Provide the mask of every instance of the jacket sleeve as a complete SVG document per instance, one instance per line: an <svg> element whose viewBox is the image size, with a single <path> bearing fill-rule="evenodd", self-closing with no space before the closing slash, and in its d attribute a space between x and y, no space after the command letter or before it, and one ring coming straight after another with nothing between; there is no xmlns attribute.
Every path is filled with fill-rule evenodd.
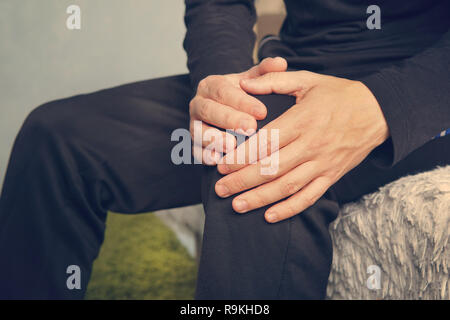
<svg viewBox="0 0 450 320"><path fill-rule="evenodd" d="M379 103L386 119L390 132L390 137L384 147L385 151L387 144L389 152L383 152L384 156L378 160L384 166L392 166L404 158L410 153L438 135L444 130L450 128L450 34L448 30L439 41L427 49L395 66L383 69L360 80L371 90Z"/></svg>
<svg viewBox="0 0 450 320"><path fill-rule="evenodd" d="M256 14L253 0L186 0L185 22L187 30L183 45L187 53L188 63L192 86L196 88L199 81L209 75L241 72L253 66L252 54L255 38L253 27L256 21Z"/></svg>

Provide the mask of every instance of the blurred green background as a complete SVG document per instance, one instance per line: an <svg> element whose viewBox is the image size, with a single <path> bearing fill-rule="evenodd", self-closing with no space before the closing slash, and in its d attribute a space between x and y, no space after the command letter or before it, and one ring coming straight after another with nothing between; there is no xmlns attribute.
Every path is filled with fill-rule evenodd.
<svg viewBox="0 0 450 320"><path fill-rule="evenodd" d="M111 213L108 215L105 241L98 258L95 262L91 279L87 292L86 299L193 299L194 295L197 269L196 262L182 245L171 230L152 214L127 215Z"/></svg>

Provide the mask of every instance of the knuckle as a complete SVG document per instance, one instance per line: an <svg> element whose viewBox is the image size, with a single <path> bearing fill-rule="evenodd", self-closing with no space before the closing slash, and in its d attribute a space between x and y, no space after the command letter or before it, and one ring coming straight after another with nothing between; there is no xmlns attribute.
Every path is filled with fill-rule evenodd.
<svg viewBox="0 0 450 320"><path fill-rule="evenodd" d="M230 181L230 185L234 188L237 188L238 190L242 190L246 189L246 185L245 180L239 172L232 177Z"/></svg>
<svg viewBox="0 0 450 320"><path fill-rule="evenodd" d="M340 170L339 170L335 168L331 168L327 170L325 170L321 176L321 177L326 183L330 185L334 183L333 182L338 180L338 179L341 174Z"/></svg>
<svg viewBox="0 0 450 320"><path fill-rule="evenodd" d="M266 204L266 200L267 198L258 190L254 190L253 192L253 196L251 199L251 206L255 208L258 207L260 207Z"/></svg>
<svg viewBox="0 0 450 320"><path fill-rule="evenodd" d="M269 135L269 132L264 139L266 140L262 142L267 146L267 152L271 153L269 154L276 152L279 148L279 141L274 140L274 137L272 137L271 131ZM273 128L272 130L274 130Z"/></svg>
<svg viewBox="0 0 450 320"><path fill-rule="evenodd" d="M224 127L227 127L224 129L231 129L234 127L230 127L230 125L232 121L232 117L230 113L226 112L224 114L223 112L222 119Z"/></svg>
<svg viewBox="0 0 450 320"><path fill-rule="evenodd" d="M273 180L277 177L277 172L279 171L265 170L266 166L267 168L267 164L265 161L267 158L259 160L256 164L256 168L258 173L258 179L263 183L267 183ZM251 159L251 158L247 159L250 163Z"/></svg>
<svg viewBox="0 0 450 320"><path fill-rule="evenodd" d="M298 211L294 206L294 203L292 201L288 201L286 204L286 217L287 215L289 217L294 215L299 212Z"/></svg>
<svg viewBox="0 0 450 320"><path fill-rule="evenodd" d="M271 148L272 144L271 129L268 129L266 132L264 128L258 131L258 141L259 151L260 157L264 157L272 155L272 153L277 150L275 150L274 151L272 147Z"/></svg>
<svg viewBox="0 0 450 320"><path fill-rule="evenodd" d="M275 179L278 176L275 173L270 171L265 174L261 174L262 170L262 165L260 165L259 172L259 176L263 183L267 183Z"/></svg>
<svg viewBox="0 0 450 320"><path fill-rule="evenodd" d="M328 139L320 138L312 140L309 144L309 147L314 150L321 150L327 147L330 143Z"/></svg>
<svg viewBox="0 0 450 320"><path fill-rule="evenodd" d="M316 198L312 196L307 195L303 197L303 202L305 206L305 208L306 208L310 207L314 205L316 201Z"/></svg>
<svg viewBox="0 0 450 320"><path fill-rule="evenodd" d="M236 97L236 107L238 110L247 111L247 110L250 111L250 108L251 102L248 96L244 95L238 95L240 96Z"/></svg>
<svg viewBox="0 0 450 320"><path fill-rule="evenodd" d="M207 84L209 76L201 80L198 84L197 91L201 92L205 90L207 88Z"/></svg>
<svg viewBox="0 0 450 320"><path fill-rule="evenodd" d="M299 191L300 189L298 185L294 183L290 182L284 184L282 188L282 193L284 196L288 196L293 194Z"/></svg>
<svg viewBox="0 0 450 320"><path fill-rule="evenodd" d="M205 100L200 104L198 113L201 120L203 120L208 119L210 106L208 102Z"/></svg>
<svg viewBox="0 0 450 320"><path fill-rule="evenodd" d="M226 97L226 87L220 86L215 90L215 97L217 101L224 101Z"/></svg>

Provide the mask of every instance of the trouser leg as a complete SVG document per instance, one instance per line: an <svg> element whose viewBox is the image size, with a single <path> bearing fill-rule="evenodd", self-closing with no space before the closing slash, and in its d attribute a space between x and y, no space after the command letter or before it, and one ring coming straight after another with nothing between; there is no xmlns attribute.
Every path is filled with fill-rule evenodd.
<svg viewBox="0 0 450 320"><path fill-rule="evenodd" d="M204 239L198 279L196 297L200 299L266 299L289 298L324 298L327 280L331 265L332 247L328 226L338 215L338 205L332 200L332 195L327 195L331 200L324 197L313 206L300 215L276 224L269 224L265 222L263 214L268 207L264 207L243 215L234 213L231 204L232 198L222 199L215 194L214 185L221 177L215 167L206 168L203 178L202 193L206 217ZM259 123L260 128L266 123L274 119L295 103L294 97L278 95L259 96L268 109L268 117Z"/></svg>
<svg viewBox="0 0 450 320"><path fill-rule="evenodd" d="M188 128L188 103L192 92L187 75L141 82L48 103L34 110L25 121L15 142L5 179L0 202L0 298L29 298L36 299L57 298L83 298L90 275L92 264L98 253L103 240L107 210L126 213L143 212L192 204L200 202L200 165L174 165L171 160L171 149L176 142L171 142L171 132L178 128ZM77 265L81 271L81 289L69 290L65 282L69 276L66 271L70 265Z"/></svg>
<svg viewBox="0 0 450 320"><path fill-rule="evenodd" d="M325 297L327 283L332 261L332 243L328 229L329 225L337 216L340 205L356 200L365 194L375 191L381 186L406 175L430 170L439 165L450 164L450 136L431 141L392 168L381 167L376 164L375 152L328 190L326 194L311 207L300 214L277 224L267 224L263 216L267 206L242 215L234 213L231 206L232 197L227 199L219 198L214 191L214 184L222 177L215 168L206 168L203 178L202 192L206 215L204 241L200 265L196 297L202 299L320 299ZM273 95L259 97L268 106L268 117L260 123L259 127L275 118L295 102L292 97ZM388 152L389 146L388 141L376 152Z"/></svg>

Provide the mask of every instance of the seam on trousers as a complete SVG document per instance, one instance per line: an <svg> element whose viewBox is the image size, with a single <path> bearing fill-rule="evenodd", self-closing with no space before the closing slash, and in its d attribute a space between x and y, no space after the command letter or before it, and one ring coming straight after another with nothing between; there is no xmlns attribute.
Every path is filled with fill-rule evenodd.
<svg viewBox="0 0 450 320"><path fill-rule="evenodd" d="M281 273L280 282L277 290L276 297L278 299L280 298L280 294L283 283L285 277L287 266L289 247L291 243L291 233L293 220L292 217L289 219L288 232L288 240L287 242L283 260L283 264Z"/></svg>

